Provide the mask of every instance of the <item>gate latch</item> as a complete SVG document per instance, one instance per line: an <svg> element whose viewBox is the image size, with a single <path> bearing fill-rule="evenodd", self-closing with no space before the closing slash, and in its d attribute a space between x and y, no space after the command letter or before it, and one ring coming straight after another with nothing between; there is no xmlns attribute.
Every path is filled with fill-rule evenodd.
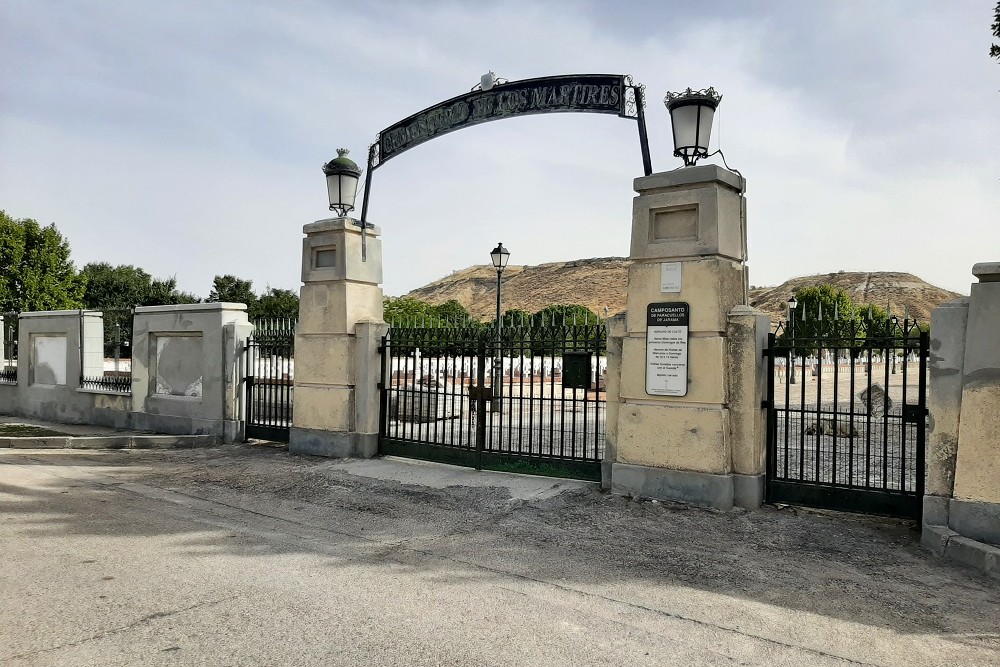
<svg viewBox="0 0 1000 667"><path fill-rule="evenodd" d="M927 408L924 407L918 404L906 404L903 406L902 417L904 423L920 423L928 413Z"/></svg>

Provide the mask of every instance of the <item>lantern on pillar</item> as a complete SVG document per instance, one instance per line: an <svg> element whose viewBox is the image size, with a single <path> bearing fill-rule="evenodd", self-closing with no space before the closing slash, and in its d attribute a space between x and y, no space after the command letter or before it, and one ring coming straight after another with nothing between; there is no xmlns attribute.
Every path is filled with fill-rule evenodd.
<svg viewBox="0 0 1000 667"><path fill-rule="evenodd" d="M342 148L337 149L338 157L323 165L323 171L326 176L330 206L330 210L336 210L341 217L345 216L349 211L353 210L357 191L358 181L362 171L355 162L347 157L349 150Z"/></svg>
<svg viewBox="0 0 1000 667"><path fill-rule="evenodd" d="M711 87L704 90L695 91L690 88L678 93L668 92L663 100L670 114L674 141L674 156L683 158L685 166L692 166L701 158L707 157L714 115L722 96Z"/></svg>

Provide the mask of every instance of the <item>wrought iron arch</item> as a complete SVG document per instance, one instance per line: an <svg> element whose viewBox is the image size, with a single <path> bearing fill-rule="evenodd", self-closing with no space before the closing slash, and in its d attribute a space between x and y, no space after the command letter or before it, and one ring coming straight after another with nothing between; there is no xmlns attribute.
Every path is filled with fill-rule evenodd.
<svg viewBox="0 0 1000 667"><path fill-rule="evenodd" d="M526 115L573 112L611 114L637 122L644 174L649 176L652 172L644 112L644 86L633 82L629 75L584 74L545 77L497 83L486 91L478 87L469 92L427 108L382 130L369 149L360 224L363 236L363 256L365 252L365 233L372 172L391 158L434 138L464 128L492 121Z"/></svg>

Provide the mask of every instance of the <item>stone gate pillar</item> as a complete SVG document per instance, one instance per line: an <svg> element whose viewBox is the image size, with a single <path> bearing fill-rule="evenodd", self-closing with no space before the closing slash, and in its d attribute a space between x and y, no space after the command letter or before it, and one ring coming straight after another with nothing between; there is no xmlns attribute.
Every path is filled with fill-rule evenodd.
<svg viewBox="0 0 1000 667"><path fill-rule="evenodd" d="M382 264L380 228L369 225L367 232L367 261L362 261L361 229L353 219L342 217L322 220L304 226L300 310L295 342L295 354L293 423L290 430L289 451L333 457L371 457L377 453L380 360L378 346L387 328L383 321Z"/></svg>
<svg viewBox="0 0 1000 667"><path fill-rule="evenodd" d="M1000 446L997 435L1000 430L1000 350L996 331L1000 330L1000 261L975 264L973 271L979 282L972 285L970 297L939 306L932 312L929 369L929 436L926 451L926 480L922 519L922 543L933 551L1000 576Z"/></svg>
<svg viewBox="0 0 1000 667"><path fill-rule="evenodd" d="M624 326L611 327L611 336L621 335L620 383L609 382L608 455L604 468L604 483L616 492L721 507L758 506L763 499L764 423L761 401L764 376L761 354L769 327L768 318L747 307L744 211L740 176L714 165L702 165L636 178L626 313ZM688 304L687 376L671 379L670 396L657 386L656 370L652 370L652 386L647 384L647 328L650 304Z"/></svg>

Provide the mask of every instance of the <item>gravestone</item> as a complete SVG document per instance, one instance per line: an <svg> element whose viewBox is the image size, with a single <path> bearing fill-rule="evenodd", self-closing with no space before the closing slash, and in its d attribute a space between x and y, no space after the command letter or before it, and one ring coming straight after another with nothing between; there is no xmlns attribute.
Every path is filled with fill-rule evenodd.
<svg viewBox="0 0 1000 667"><path fill-rule="evenodd" d="M869 415L876 418L881 418L892 410L893 402L885 390L877 382L868 388L859 393L859 397L866 408Z"/></svg>

